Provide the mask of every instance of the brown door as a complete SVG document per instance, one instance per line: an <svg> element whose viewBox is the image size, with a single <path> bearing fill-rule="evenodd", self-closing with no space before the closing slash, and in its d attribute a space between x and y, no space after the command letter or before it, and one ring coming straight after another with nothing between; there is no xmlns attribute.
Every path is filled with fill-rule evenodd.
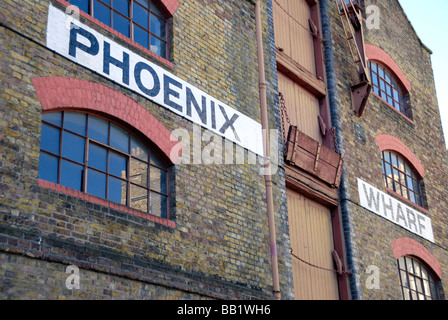
<svg viewBox="0 0 448 320"><path fill-rule="evenodd" d="M302 261L292 256L293 274L295 299L300 300L335 300L339 299L337 276L335 272L320 269L315 266L333 270L334 266L332 256L332 252L334 248L333 232L330 209L294 191L287 189L287 196L291 246L294 255L298 256Z"/></svg>
<svg viewBox="0 0 448 320"><path fill-rule="evenodd" d="M316 97L282 73L278 71L278 82L279 90L283 95L288 115L292 125L298 126L299 130L301 131L318 142L322 143L322 137L318 120L318 116L320 115L319 101ZM285 128L286 132L289 128Z"/></svg>
<svg viewBox="0 0 448 320"><path fill-rule="evenodd" d="M313 37L309 29L309 20L311 17L311 10L309 5L306 0L276 0L273 5L274 19L274 27L276 47L282 48L283 52L303 67L312 74L316 74Z"/></svg>

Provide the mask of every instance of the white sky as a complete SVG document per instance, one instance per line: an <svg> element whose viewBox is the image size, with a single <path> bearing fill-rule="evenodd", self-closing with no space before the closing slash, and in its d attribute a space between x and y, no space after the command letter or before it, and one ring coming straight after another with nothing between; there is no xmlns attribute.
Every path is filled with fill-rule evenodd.
<svg viewBox="0 0 448 320"><path fill-rule="evenodd" d="M417 0L399 0L400 3L422 42L433 52L432 59L433 69L435 77L437 96L444 130L445 142L448 143L448 49L448 27L447 23L448 17L448 0L431 0L427 1Z"/></svg>

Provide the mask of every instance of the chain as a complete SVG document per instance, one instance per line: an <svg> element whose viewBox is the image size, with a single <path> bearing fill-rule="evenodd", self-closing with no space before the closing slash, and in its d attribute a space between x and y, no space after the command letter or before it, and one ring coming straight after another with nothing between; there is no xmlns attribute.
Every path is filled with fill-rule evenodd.
<svg viewBox="0 0 448 320"><path fill-rule="evenodd" d="M324 40L322 38L317 36L318 35L313 34L312 31L310 31L309 27L304 26L303 24L296 19L285 9L282 6L278 1L279 0L274 0L275 4L289 17L302 28L309 32L310 33L314 36L320 39L320 40Z"/></svg>
<svg viewBox="0 0 448 320"><path fill-rule="evenodd" d="M281 120L283 139L284 145L286 146L287 139L286 135L287 133L287 129L285 125L285 118L288 124L288 129L290 125L291 125L290 120L288 115L284 98L283 94L280 92L279 91L280 106L281 116Z"/></svg>
<svg viewBox="0 0 448 320"><path fill-rule="evenodd" d="M336 131L336 127L332 127L331 130L331 136L334 149L335 152L339 154L340 154L340 151L338 145Z"/></svg>
<svg viewBox="0 0 448 320"><path fill-rule="evenodd" d="M321 267L313 264L302 259L293 253L293 251L291 248L291 255L295 258L304 263L314 268L316 268L322 270L337 273L341 273L337 270L331 269ZM349 270L342 270L342 274L350 274L353 273Z"/></svg>

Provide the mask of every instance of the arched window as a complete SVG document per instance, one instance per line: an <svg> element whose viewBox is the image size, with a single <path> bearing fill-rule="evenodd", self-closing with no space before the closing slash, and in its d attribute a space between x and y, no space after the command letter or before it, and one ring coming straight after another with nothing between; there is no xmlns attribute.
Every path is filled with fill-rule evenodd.
<svg viewBox="0 0 448 320"><path fill-rule="evenodd" d="M380 97L391 106L403 114L407 117L409 117L409 112L405 97L406 97L406 91L402 89L399 83L388 69L388 68L379 63L373 61L369 61L369 66L371 74L372 88L374 93Z"/></svg>
<svg viewBox="0 0 448 320"><path fill-rule="evenodd" d="M129 38L163 58L167 59L168 42L167 21L169 16L162 11L160 1L144 0L122 0L118 1L108 0L69 0L69 2L113 29Z"/></svg>
<svg viewBox="0 0 448 320"><path fill-rule="evenodd" d="M169 190L168 171L166 166L149 147L146 143L116 123L87 113L63 111L43 114L40 153L39 178L99 197L146 213L164 218L168 217Z"/></svg>
<svg viewBox="0 0 448 320"><path fill-rule="evenodd" d="M383 169L383 173L385 180L385 186L389 189L393 191L417 205L423 208L423 197L421 184L421 180L418 175L414 170L411 164L402 156L392 151L383 151L382 155Z"/></svg>
<svg viewBox="0 0 448 320"><path fill-rule="evenodd" d="M404 300L438 300L439 296L437 284L430 272L426 269L424 265L414 258L409 256L403 256L398 259L398 265L401 287Z"/></svg>

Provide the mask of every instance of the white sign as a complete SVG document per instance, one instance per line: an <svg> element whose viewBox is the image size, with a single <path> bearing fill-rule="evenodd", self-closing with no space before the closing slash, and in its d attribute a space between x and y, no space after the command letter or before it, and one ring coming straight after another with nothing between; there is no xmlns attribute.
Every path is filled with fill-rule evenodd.
<svg viewBox="0 0 448 320"><path fill-rule="evenodd" d="M372 186L358 178L358 188L361 206L382 217L406 229L411 232L420 236L434 243L434 237L432 227L431 219L427 216L417 211L396 199Z"/></svg>
<svg viewBox="0 0 448 320"><path fill-rule="evenodd" d="M58 53L75 62L106 77L111 80L142 95L152 101L178 114L259 155L263 155L263 148L261 124L211 96L160 67L94 30L50 4L49 9L47 31L47 46Z"/></svg>

